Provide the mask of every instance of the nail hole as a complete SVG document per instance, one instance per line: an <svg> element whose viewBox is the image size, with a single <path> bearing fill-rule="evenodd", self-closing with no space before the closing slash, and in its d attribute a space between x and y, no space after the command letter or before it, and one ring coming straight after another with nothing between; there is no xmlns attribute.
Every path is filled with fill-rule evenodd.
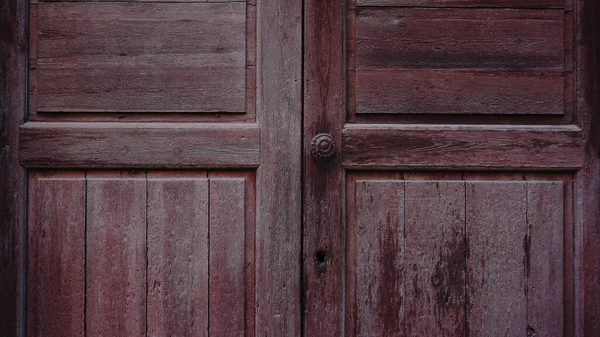
<svg viewBox="0 0 600 337"><path fill-rule="evenodd" d="M325 269L327 266L328 261L328 257L327 252L323 251L317 251L315 255L315 258L319 269Z"/></svg>

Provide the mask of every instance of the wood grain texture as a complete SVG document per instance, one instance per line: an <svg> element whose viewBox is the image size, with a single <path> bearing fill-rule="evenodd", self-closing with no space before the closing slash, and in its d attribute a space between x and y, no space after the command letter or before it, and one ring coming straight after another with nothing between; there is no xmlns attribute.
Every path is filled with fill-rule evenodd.
<svg viewBox="0 0 600 337"><path fill-rule="evenodd" d="M39 4L34 40L35 46L31 67L34 72L32 87L32 110L46 112L116 111L121 112L245 112L246 44L246 6L244 2L222 3L148 3L44 2Z"/></svg>
<svg viewBox="0 0 600 337"><path fill-rule="evenodd" d="M467 284L466 288L467 304L467 335L472 337L493 335L511 336L526 335L527 318L526 277L526 262L525 245L527 241L527 197L526 184L522 182L470 182L466 183L466 228L468 249L467 250Z"/></svg>
<svg viewBox="0 0 600 337"><path fill-rule="evenodd" d="M415 182L408 181L405 188L405 224L406 312L406 336L465 336L465 277L466 255L465 218L465 187L464 182L427 181Z"/></svg>
<svg viewBox="0 0 600 337"><path fill-rule="evenodd" d="M209 213L208 182L205 173L181 176L171 172L166 173L148 172L148 206L147 210L148 234L148 284L147 311L148 335L155 336L208 336L208 277L209 273L208 264L208 217Z"/></svg>
<svg viewBox="0 0 600 337"><path fill-rule="evenodd" d="M522 8L563 8L565 5L565 0L357 0L356 3L360 6L404 6L427 7L477 7Z"/></svg>
<svg viewBox="0 0 600 337"><path fill-rule="evenodd" d="M472 168L512 168L547 169L576 169L582 167L583 161L581 132L578 128L568 127L541 127L441 126L426 126L422 125L410 126L376 125L352 125L343 130L343 165L350 168L438 167L446 169L453 168L461 169Z"/></svg>
<svg viewBox="0 0 600 337"><path fill-rule="evenodd" d="M527 297L528 302L527 311L527 325L529 330L537 336L562 336L564 331L564 217L563 182L527 182L527 219L528 229L526 251Z"/></svg>
<svg viewBox="0 0 600 337"><path fill-rule="evenodd" d="M32 172L29 177L28 250L29 254L28 275L28 336L84 336L84 320L85 272L84 268L85 246L85 195L86 185L84 172L47 173Z"/></svg>
<svg viewBox="0 0 600 337"><path fill-rule="evenodd" d="M538 10L454 9L403 9L357 9L356 28L356 69L419 69L423 68L448 69L466 68L471 69L504 69L517 70L550 69L562 70L564 66L564 12L552 10L542 11Z"/></svg>
<svg viewBox="0 0 600 337"><path fill-rule="evenodd" d="M245 181L241 178L210 178L210 232L209 265L210 270L209 287L209 323L211 336L245 336L245 235Z"/></svg>
<svg viewBox="0 0 600 337"><path fill-rule="evenodd" d="M146 245L146 186L145 173L107 172L93 172L88 174L86 214L87 223L86 234L86 336L146 336L146 270L147 266Z"/></svg>
<svg viewBox="0 0 600 337"><path fill-rule="evenodd" d="M356 181L356 225L355 229L356 243L355 271L356 283L355 295L356 307L356 336L396 336L403 335L405 327L406 305L406 284L405 265L406 255L405 234L404 183L387 181Z"/></svg>
<svg viewBox="0 0 600 337"><path fill-rule="evenodd" d="M260 166L257 171L257 182L255 280L256 291L255 296L256 317L255 321L255 336L301 336L301 291L300 286L302 197L302 156L302 128L302 0L261 0L256 2L257 10L257 121L261 128L260 141Z"/></svg>
<svg viewBox="0 0 600 337"><path fill-rule="evenodd" d="M576 32L574 37L578 47L575 57L577 73L576 83L577 121L584 133L585 163L582 169L576 174L574 187L575 201L574 205L575 223L575 245L574 249L575 271L574 285L575 291L575 303L574 324L576 337L589 336L597 336L600 329L600 170L600 102L598 91L600 84L600 21L600 2L592 0L577 0L574 7Z"/></svg>
<svg viewBox="0 0 600 337"><path fill-rule="evenodd" d="M306 0L304 4L304 87L303 154L304 170L303 174L304 274L304 326L309 328L305 329L305 337L319 337L323 336L340 337L344 335L343 324L346 314L344 307L344 283L345 267L344 256L343 195L344 173L341 164L341 147L342 143L341 130L344 124L346 71L345 58L345 34L346 14L344 1L336 1ZM333 136L338 150L335 156L326 160L319 160L312 157L310 151L310 141L319 133L327 133Z"/></svg>
<svg viewBox="0 0 600 337"><path fill-rule="evenodd" d="M209 167L256 167L259 162L259 128L254 124L218 123L220 124L201 123L195 124L185 123L51 123L32 122L26 124L21 128L20 139L20 163L28 167L75 167L98 168L112 167L117 168L186 168Z"/></svg>
<svg viewBox="0 0 600 337"><path fill-rule="evenodd" d="M550 115L563 114L565 109L565 76L560 72L499 72L477 71L423 70L357 70L356 75L356 113L397 113L420 114L513 114Z"/></svg>
<svg viewBox="0 0 600 337"><path fill-rule="evenodd" d="M247 1L245 0L169 0L169 3L176 3L180 2L189 3L221 3L242 2L246 2L250 3L254 0ZM111 2L115 0L35 0L33 1L48 2L101 2L99 3L106 2ZM133 0L129 2L139 3L140 2L164 2L164 0Z"/></svg>
<svg viewBox="0 0 600 337"><path fill-rule="evenodd" d="M27 25L28 5L27 1L2 0L0 5L0 182L0 292L2 299L0 303L0 336L13 337L24 335L26 330L26 303L25 299L26 289L26 237L25 233L27 185L26 172L18 163L18 127L25 121L26 111L27 61Z"/></svg>

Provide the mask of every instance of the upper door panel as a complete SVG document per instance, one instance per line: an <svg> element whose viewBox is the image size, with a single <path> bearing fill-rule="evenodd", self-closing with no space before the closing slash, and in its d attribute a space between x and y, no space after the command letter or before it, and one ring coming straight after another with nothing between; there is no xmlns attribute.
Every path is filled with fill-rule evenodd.
<svg viewBox="0 0 600 337"><path fill-rule="evenodd" d="M32 119L68 114L92 114L173 113L227 114L246 114L245 120L252 120L254 115L254 43L254 7L242 2L201 3L109 2L40 2L31 5L30 112Z"/></svg>
<svg viewBox="0 0 600 337"><path fill-rule="evenodd" d="M513 1L359 1L348 5L347 54L347 77L348 117L350 122L405 122L484 123L507 122L545 124L569 124L573 122L573 78L572 13L562 5L560 1L529 1L530 6L514 6ZM442 8L446 5L456 7Z"/></svg>

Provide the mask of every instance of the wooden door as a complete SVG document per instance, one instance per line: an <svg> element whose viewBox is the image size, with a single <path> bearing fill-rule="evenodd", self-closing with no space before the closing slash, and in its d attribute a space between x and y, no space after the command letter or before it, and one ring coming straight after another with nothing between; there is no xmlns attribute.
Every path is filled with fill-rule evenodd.
<svg viewBox="0 0 600 337"><path fill-rule="evenodd" d="M0 10L1 117L0 148L0 336L443 336L597 336L600 329L600 185L598 111L600 5L594 0L401 0L121 1L70 1L2 0Z"/></svg>
<svg viewBox="0 0 600 337"><path fill-rule="evenodd" d="M309 0L305 1L304 192L304 327L307 336L599 336L599 230L598 96L592 88L598 79L598 6L596 1L549 0L351 0L329 1Z"/></svg>
<svg viewBox="0 0 600 337"><path fill-rule="evenodd" d="M302 7L300 1L70 1L2 0L2 71L3 79L2 180L2 250L0 336L300 336L301 148Z"/></svg>

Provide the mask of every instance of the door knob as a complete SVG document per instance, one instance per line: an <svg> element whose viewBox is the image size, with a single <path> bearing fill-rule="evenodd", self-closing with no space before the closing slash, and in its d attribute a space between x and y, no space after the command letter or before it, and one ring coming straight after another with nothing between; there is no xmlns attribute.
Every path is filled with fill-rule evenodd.
<svg viewBox="0 0 600 337"><path fill-rule="evenodd" d="M312 139L310 147L312 156L317 159L323 159L331 157L335 154L336 150L336 146L335 141L332 135L323 133L317 135Z"/></svg>

